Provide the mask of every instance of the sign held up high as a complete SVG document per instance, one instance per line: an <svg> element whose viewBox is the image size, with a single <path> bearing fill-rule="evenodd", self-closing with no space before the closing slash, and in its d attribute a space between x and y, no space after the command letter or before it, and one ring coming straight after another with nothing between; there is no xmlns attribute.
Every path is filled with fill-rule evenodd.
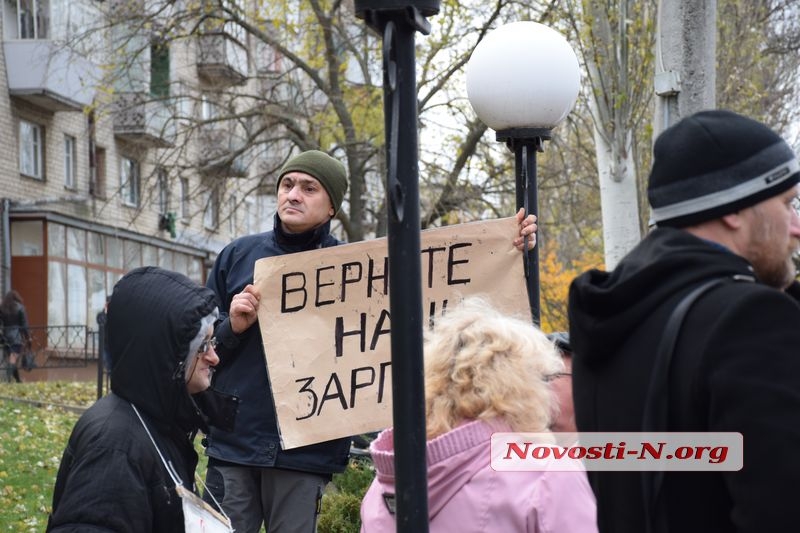
<svg viewBox="0 0 800 533"><path fill-rule="evenodd" d="M262 259L256 262L254 281L261 294L258 318L283 448L287 449L382 429L392 425L392 401L388 259L386 238ZM520 253L511 243L519 230L514 217L492 221L470 223L423 231L421 235L421 253L423 304L422 316L431 321L467 296L481 295L503 312L531 319Z"/></svg>

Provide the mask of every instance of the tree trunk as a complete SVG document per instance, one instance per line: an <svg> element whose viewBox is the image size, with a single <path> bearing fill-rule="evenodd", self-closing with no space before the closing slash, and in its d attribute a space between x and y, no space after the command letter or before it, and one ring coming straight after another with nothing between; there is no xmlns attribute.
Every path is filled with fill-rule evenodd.
<svg viewBox="0 0 800 533"><path fill-rule="evenodd" d="M630 251L641 239L640 231L636 175L636 170L631 143L632 137L629 131L622 139L624 146L616 146L607 139L618 139L602 135L595 127L595 145L600 187L605 260L605 266L607 270L613 269L626 253Z"/></svg>

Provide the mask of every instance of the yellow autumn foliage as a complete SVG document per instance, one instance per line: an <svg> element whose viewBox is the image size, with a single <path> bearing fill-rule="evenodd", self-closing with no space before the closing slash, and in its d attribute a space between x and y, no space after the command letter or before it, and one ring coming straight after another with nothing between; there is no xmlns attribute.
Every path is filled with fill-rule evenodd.
<svg viewBox="0 0 800 533"><path fill-rule="evenodd" d="M596 251L588 251L580 255L578 259L570 264L565 264L560 261L557 254L557 250L551 248L542 250L540 257L541 328L546 333L557 331L568 331L567 302L569 287L573 279L580 274L592 268L604 268L602 254Z"/></svg>

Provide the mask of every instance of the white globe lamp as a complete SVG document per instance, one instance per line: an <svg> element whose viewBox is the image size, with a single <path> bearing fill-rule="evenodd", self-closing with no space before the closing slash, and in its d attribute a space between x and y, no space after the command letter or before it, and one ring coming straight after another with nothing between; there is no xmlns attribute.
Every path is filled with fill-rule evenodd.
<svg viewBox="0 0 800 533"><path fill-rule="evenodd" d="M495 130L497 140L505 142L515 154L516 206L537 215L536 153L542 151L544 140L551 139L551 130L564 120L575 104L580 86L580 69L577 57L567 40L558 32L544 25L529 20L504 25L488 33L475 49L466 67L466 81L468 98L476 114L486 125ZM532 318L536 325L540 323L538 247L522 254Z"/></svg>
<svg viewBox="0 0 800 533"><path fill-rule="evenodd" d="M466 67L466 81L468 98L478 117L488 126L497 131L513 128L552 128L564 120L575 104L580 86L580 70L577 57L568 41L558 32L544 25L530 21L509 23L491 31L476 47Z"/></svg>

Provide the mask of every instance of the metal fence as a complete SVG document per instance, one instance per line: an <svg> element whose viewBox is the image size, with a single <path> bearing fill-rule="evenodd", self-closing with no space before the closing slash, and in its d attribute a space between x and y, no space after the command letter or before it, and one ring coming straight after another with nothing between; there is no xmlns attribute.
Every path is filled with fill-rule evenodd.
<svg viewBox="0 0 800 533"><path fill-rule="evenodd" d="M29 326L30 338L30 345L27 349L33 356L34 365L38 368L64 368L85 367L96 362L98 358L98 331L85 326L67 326ZM2 367L5 368L8 364L8 355L10 351L4 341L0 345L2 349ZM21 366L22 360L17 364Z"/></svg>

